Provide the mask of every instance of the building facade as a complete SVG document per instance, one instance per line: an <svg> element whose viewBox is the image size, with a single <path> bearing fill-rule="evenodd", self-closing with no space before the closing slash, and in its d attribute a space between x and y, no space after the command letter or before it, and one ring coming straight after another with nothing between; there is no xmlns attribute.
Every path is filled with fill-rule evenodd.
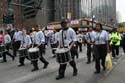
<svg viewBox="0 0 125 83"><path fill-rule="evenodd" d="M115 22L116 20L116 0L55 0L55 10L56 8L55 18L57 21L63 19L63 18L67 18L69 13L70 13L71 17L71 19L78 19L82 17L86 17L91 18L94 16L97 21L103 23L107 24L111 24Z"/></svg>
<svg viewBox="0 0 125 83"><path fill-rule="evenodd" d="M29 27L37 25L43 26L47 26L48 23L55 21L61 21L63 19L71 19L69 20L79 19L83 17L93 18L92 17L94 16L96 21L107 24L114 24L116 21L116 0L10 0L13 2L17 4L22 4L20 5L13 5L12 7L15 12L14 13L15 19L14 24L20 26L18 25L23 25L20 27ZM6 0L2 0L4 1Z"/></svg>
<svg viewBox="0 0 125 83"><path fill-rule="evenodd" d="M116 0L81 0L81 11L82 15L81 13L82 16L86 16L90 18L92 18L94 16L97 21L103 23L108 24L112 24L116 22Z"/></svg>

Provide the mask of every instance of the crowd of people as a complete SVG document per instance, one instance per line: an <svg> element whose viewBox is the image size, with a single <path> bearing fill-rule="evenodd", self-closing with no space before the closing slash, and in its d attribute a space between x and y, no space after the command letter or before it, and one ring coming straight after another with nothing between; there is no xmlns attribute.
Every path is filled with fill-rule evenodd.
<svg viewBox="0 0 125 83"><path fill-rule="evenodd" d="M103 67L103 71L106 71L105 63L106 55L111 52L113 58L117 58L119 55L119 48L122 47L125 54L125 34L123 33L119 33L116 28L113 28L113 30L109 32L110 31L103 30L103 28L102 24L98 23L96 24L95 28L91 27L88 27L86 32L83 32L77 29L78 30L75 30L70 27L68 27L68 22L64 20L60 23L62 27L61 30L56 30L55 28L51 34L47 35L45 31L40 30L40 28L36 26L35 30L30 30L28 31L24 29L20 30L21 29L16 29L15 31L11 32L10 30L0 31L0 57L2 57L2 63L5 62L7 62L6 55L10 56L14 61L17 56L17 51L19 51L22 53L19 53L19 63L18 67L24 66L25 64L25 58L31 61L31 63L33 66L32 72L35 71L39 70L38 64L38 60L39 60L44 64L43 69L45 69L48 67L49 63L44 57L43 54L44 54L46 49L46 45L50 44L52 51L53 57L58 59L60 54L61 54L61 56L71 55L71 59L65 60L67 61L61 62L64 60L59 61L59 67L58 76L56 77L56 81L65 77L65 72L67 63L68 63L72 66L73 70L73 76L77 76L78 72L78 69L75 60L75 58L79 58L79 53L83 51L85 51L85 49L82 49L84 45L85 47L86 45L87 51L86 53L87 59L86 63L89 64L92 62L95 62L95 70L97 70L93 73L97 74L101 72L101 67L102 69ZM38 48L38 51L33 51L33 55L32 52L30 58L27 53L30 48L36 48L34 47ZM66 48L69 50L64 53L63 52L59 54L59 52L56 52L57 50L62 48ZM12 51L13 49L13 54L11 54L9 50L11 48ZM64 59L66 58L62 58L60 59ZM25 49L20 49L23 48ZM49 39L49 43L48 41Z"/></svg>

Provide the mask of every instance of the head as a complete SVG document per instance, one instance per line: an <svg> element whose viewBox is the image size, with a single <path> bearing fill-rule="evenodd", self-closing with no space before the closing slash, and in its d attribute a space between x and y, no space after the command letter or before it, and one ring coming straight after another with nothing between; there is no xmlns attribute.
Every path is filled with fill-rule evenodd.
<svg viewBox="0 0 125 83"><path fill-rule="evenodd" d="M86 31L90 32L94 30L93 29L92 27L88 27L88 30Z"/></svg>
<svg viewBox="0 0 125 83"><path fill-rule="evenodd" d="M68 25L67 27L68 22L65 20L64 19L61 23L62 29L67 30L68 29Z"/></svg>
<svg viewBox="0 0 125 83"><path fill-rule="evenodd" d="M117 32L117 30L118 29L114 28L113 27L112 32Z"/></svg>
<svg viewBox="0 0 125 83"><path fill-rule="evenodd" d="M1 29L0 34L3 35L3 31Z"/></svg>
<svg viewBox="0 0 125 83"><path fill-rule="evenodd" d="M26 30L22 30L24 36L25 35L27 34Z"/></svg>
<svg viewBox="0 0 125 83"><path fill-rule="evenodd" d="M8 34L8 30L6 30L4 31L5 35Z"/></svg>
<svg viewBox="0 0 125 83"><path fill-rule="evenodd" d="M35 31L39 32L37 31L39 31L39 27L37 25L35 28Z"/></svg>
<svg viewBox="0 0 125 83"><path fill-rule="evenodd" d="M100 31L103 30L102 24L101 23L97 23L96 26L96 31Z"/></svg>

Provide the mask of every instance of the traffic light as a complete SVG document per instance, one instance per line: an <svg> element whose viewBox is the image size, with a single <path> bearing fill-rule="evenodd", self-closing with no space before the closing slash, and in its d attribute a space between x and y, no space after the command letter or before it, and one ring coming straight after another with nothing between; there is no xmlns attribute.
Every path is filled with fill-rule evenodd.
<svg viewBox="0 0 125 83"><path fill-rule="evenodd" d="M3 23L9 24L14 23L14 15L9 15L7 16L3 16Z"/></svg>

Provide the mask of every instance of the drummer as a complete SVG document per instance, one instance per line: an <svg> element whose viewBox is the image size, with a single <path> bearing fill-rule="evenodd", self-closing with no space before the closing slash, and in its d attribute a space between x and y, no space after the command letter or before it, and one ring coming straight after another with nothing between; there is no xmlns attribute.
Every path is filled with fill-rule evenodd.
<svg viewBox="0 0 125 83"><path fill-rule="evenodd" d="M50 41L52 50L53 56L54 58L55 56L55 49L53 48L57 48L58 44L58 32L59 34L58 30L54 30L54 33L52 34L51 43Z"/></svg>
<svg viewBox="0 0 125 83"><path fill-rule="evenodd" d="M46 69L49 63L50 62L46 61L42 54L43 52L45 41L45 37L42 31L40 31L38 27L36 27L36 31L34 35L33 41L34 43L34 47L38 47L40 51L40 61L44 63L43 69ZM36 61L32 61L34 68L33 70L32 68L32 72L35 71L39 70L38 64L38 60L34 60Z"/></svg>
<svg viewBox="0 0 125 83"><path fill-rule="evenodd" d="M73 45L74 47L75 42L76 44L77 39L75 31L71 28L70 28L66 25L68 24L67 21L62 21L61 23L62 29L59 33L59 38L58 39L59 43L58 48L60 48L65 47L63 48L67 47L66 48L68 47L70 50L71 52ZM64 64L60 64L59 70L59 74L56 78L56 80L58 80L64 78L64 74L66 69L66 65L67 65L65 62ZM76 76L77 75L77 71L76 64L74 60L73 58L73 60L69 62L73 69L73 76Z"/></svg>
<svg viewBox="0 0 125 83"><path fill-rule="evenodd" d="M6 55L10 56L12 59L13 60L16 58L11 54L9 52L10 47L11 43L11 38L9 34L8 35L8 30L5 30L4 43L4 44L6 51L2 53L3 59L2 63L7 62L6 57Z"/></svg>
<svg viewBox="0 0 125 83"><path fill-rule="evenodd" d="M20 48L25 48L27 50L29 48L30 48L32 43L31 40L30 36L27 34L26 30L21 31L23 32L23 38L22 39ZM24 66L24 62L25 58L29 59L28 58L27 56L23 57L20 57L19 59L19 63L21 63L17 66L19 67ZM27 53L24 53L25 56ZM24 51L26 52L28 51Z"/></svg>

